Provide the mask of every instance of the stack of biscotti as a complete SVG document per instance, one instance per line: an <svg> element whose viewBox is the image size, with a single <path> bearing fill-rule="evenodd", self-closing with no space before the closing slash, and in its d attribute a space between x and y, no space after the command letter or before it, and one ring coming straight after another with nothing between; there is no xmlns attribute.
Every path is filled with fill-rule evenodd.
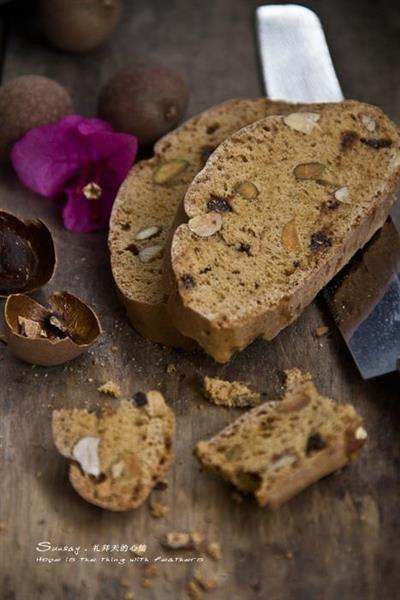
<svg viewBox="0 0 400 600"><path fill-rule="evenodd" d="M163 284L162 271L164 250L168 243L171 228L176 217L178 224L184 215L179 210L186 192L195 175L200 171L215 148L235 131L268 115L284 113L294 109L292 104L264 99L246 100L228 100L190 119L179 128L163 137L155 146L153 158L139 162L133 167L121 188L114 205L110 223L109 244L112 270L119 294L126 308L131 323L141 334L157 342L189 349L195 345L194 341L185 337L172 324L166 308L166 295Z"/></svg>
<svg viewBox="0 0 400 600"><path fill-rule="evenodd" d="M295 319L320 290L385 221L400 183L400 139L396 126L376 107L353 101L332 104L293 105L265 100L233 100L212 108L161 139L156 146L154 158L135 165L119 192L111 218L109 242L113 275L131 321L140 333L158 342L188 348L199 345L219 362L224 362L259 336L270 339Z"/></svg>
<svg viewBox="0 0 400 600"><path fill-rule="evenodd" d="M244 348L259 336L270 340L295 319L323 287L384 223L400 185L400 137L397 128L378 108L354 101L310 106L285 115L267 117L245 127L228 138L218 147L189 186L184 199L185 222L179 225L173 235L166 261L169 313L174 324L184 336L194 339L218 362L227 362L235 352Z"/></svg>

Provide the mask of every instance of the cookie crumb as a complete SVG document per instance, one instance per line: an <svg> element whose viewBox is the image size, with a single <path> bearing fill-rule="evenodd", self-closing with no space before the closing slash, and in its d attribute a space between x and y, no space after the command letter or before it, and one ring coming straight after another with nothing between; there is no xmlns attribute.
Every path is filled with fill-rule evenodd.
<svg viewBox="0 0 400 600"><path fill-rule="evenodd" d="M219 542L215 541L209 543L206 550L208 555L214 560L216 561L220 561L222 557L222 555L221 546Z"/></svg>
<svg viewBox="0 0 400 600"><path fill-rule="evenodd" d="M155 564L151 564L147 566L146 566L143 571L143 577L141 581L141 585L146 588L151 587L154 583L154 581L160 574L159 568Z"/></svg>
<svg viewBox="0 0 400 600"><path fill-rule="evenodd" d="M201 532L195 531L191 532L190 533L190 537L192 541L195 548L197 548L204 540L204 536Z"/></svg>
<svg viewBox="0 0 400 600"><path fill-rule="evenodd" d="M206 398L213 403L220 406L244 408L245 407L252 407L258 405L261 400L261 396L259 393L252 390L244 383L237 381L233 381L231 382L206 376L203 381L203 393Z"/></svg>
<svg viewBox="0 0 400 600"><path fill-rule="evenodd" d="M176 371L177 370L175 365L171 363L166 366L166 373L169 374L175 373Z"/></svg>
<svg viewBox="0 0 400 600"><path fill-rule="evenodd" d="M330 329L326 326L320 326L316 328L314 332L314 336L320 338L318 337L322 337L328 334L329 330Z"/></svg>
<svg viewBox="0 0 400 600"><path fill-rule="evenodd" d="M187 587L188 597L192 600L203 600L204 596L203 592L201 588L198 583L194 580L190 580Z"/></svg>
<svg viewBox="0 0 400 600"><path fill-rule="evenodd" d="M154 518L161 518L165 516L169 511L169 507L168 506L161 503L160 502L150 501L149 508L150 515Z"/></svg>
<svg viewBox="0 0 400 600"><path fill-rule="evenodd" d="M189 533L185 532L169 532L162 538L161 542L164 547L171 549L189 549L192 545L192 541Z"/></svg>
<svg viewBox="0 0 400 600"><path fill-rule="evenodd" d="M193 575L194 579L203 590L208 591L212 591L218 587L218 580L216 575L204 569L195 570Z"/></svg>
<svg viewBox="0 0 400 600"><path fill-rule="evenodd" d="M103 394L108 395L115 398L120 398L121 396L121 389L119 385L111 380L109 380L97 388L97 391Z"/></svg>
<svg viewBox="0 0 400 600"><path fill-rule="evenodd" d="M134 592L128 591L130 592L126 592L124 596L124 600L136 600L136 594L135 596Z"/></svg>

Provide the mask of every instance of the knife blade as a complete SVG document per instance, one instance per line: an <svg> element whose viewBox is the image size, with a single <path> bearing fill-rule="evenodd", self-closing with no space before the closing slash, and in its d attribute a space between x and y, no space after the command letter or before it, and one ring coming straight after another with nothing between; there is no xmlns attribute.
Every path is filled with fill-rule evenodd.
<svg viewBox="0 0 400 600"><path fill-rule="evenodd" d="M391 218L366 246L358 252L346 268L342 270L324 290L324 296L362 376L366 379L394 371L400 366L400 203L397 202L391 213ZM257 7L256 14L258 43L265 90L269 98L298 102L334 102L343 100L343 95L332 61L320 20L314 12L307 8L297 5L270 5Z"/></svg>

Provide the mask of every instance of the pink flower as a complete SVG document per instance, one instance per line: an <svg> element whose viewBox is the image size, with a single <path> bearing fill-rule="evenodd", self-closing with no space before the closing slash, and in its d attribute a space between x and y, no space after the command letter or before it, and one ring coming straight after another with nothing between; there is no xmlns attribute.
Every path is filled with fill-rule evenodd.
<svg viewBox="0 0 400 600"><path fill-rule="evenodd" d="M137 151L137 138L128 134L116 133L107 122L97 119L90 119L75 115L63 117L56 123L31 129L12 148L11 159L15 170L21 182L32 191L53 200L65 193L67 199L63 211L63 221L67 229L78 232L88 232L107 227L113 203L118 190L134 161Z"/></svg>

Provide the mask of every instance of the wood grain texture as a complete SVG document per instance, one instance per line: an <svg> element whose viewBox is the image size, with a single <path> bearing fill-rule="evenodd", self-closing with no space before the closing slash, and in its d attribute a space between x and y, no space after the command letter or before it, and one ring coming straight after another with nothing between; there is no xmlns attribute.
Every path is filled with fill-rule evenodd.
<svg viewBox="0 0 400 600"><path fill-rule="evenodd" d="M66 289L93 304L106 332L93 351L62 367L32 368L12 357L5 346L0 345L0 523L0 600L81 600L120 600L132 589L140 600L175 600L182 597L193 566L186 564L167 564L152 588L142 588L143 565L64 563L49 565L36 563L36 544L43 540L91 549L91 545L147 543L149 556L168 555L159 548L161 534L173 530L199 530L222 543L224 584L209 598L239 600L345 600L396 597L398 584L400 519L399 514L400 398L398 377L363 383L321 299L313 303L299 320L270 343L258 341L226 365L217 365L208 356L169 351L140 338L129 326L115 294L108 261L105 232L81 236L66 232L60 224L60 205L35 197L19 186L9 168L0 171L0 207L27 216L44 218L54 232L59 260L56 276L46 288L33 296L42 301L52 291ZM199 394L199 382L204 375L247 380L271 399L281 392L281 370L295 366L311 371L321 391L341 401L351 401L363 416L371 438L357 464L316 484L274 514L258 508L250 501L239 504L232 500L231 489L217 478L201 472L191 453L195 443L230 422L239 412L209 405ZM180 71L191 87L190 115L232 96L258 96L261 92L253 26L254 10L259 3L253 0L150 0L143 2L126 2L125 14L116 34L107 45L87 55L78 57L49 49L34 36L24 36L19 17L11 28L4 61L3 80L31 72L53 77L68 87L74 98L77 111L91 116L100 85L119 66L136 59L157 59ZM106 401L95 389L108 378L119 382L126 396L138 390L160 388L177 414L176 462L169 475L169 488L157 496L171 507L166 519L152 520L147 505L127 514L111 514L81 501L67 481L67 462L55 451L50 434L50 413L55 407L98 406ZM400 73L399 10L396 2L367 0L323 2L304 2L320 13L345 95L380 105L394 118L400 120ZM332 334L316 340L311 333L321 324L327 324ZM166 366L173 363L178 370L167 375Z"/></svg>

